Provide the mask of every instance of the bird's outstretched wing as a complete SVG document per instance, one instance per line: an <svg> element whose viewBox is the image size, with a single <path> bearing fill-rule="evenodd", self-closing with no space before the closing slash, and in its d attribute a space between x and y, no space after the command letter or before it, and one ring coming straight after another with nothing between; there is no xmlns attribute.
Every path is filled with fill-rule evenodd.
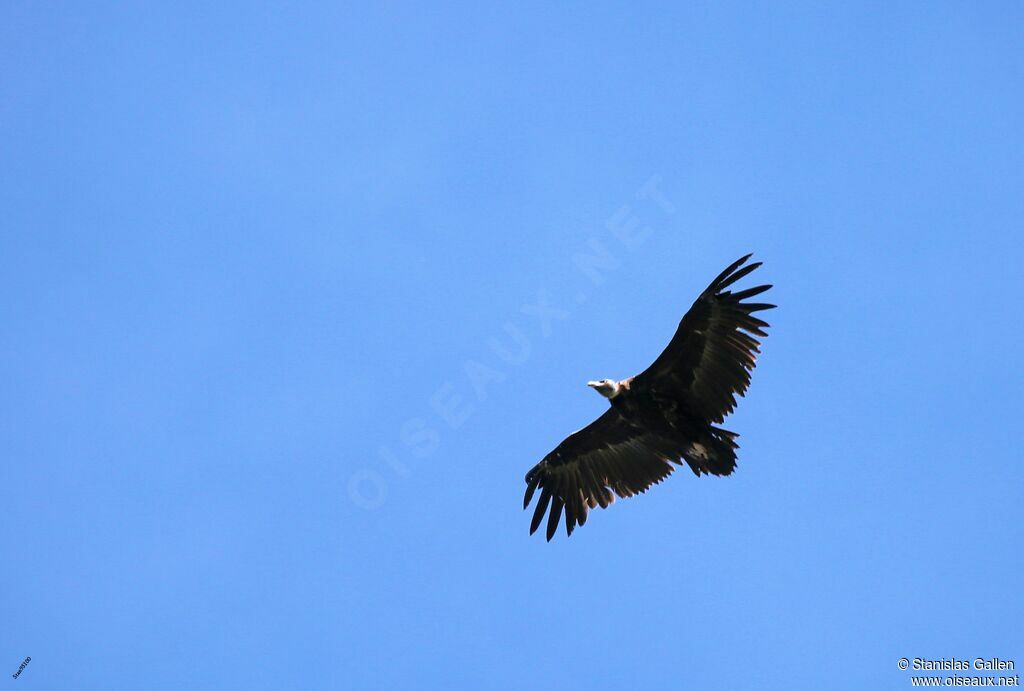
<svg viewBox="0 0 1024 691"><path fill-rule="evenodd" d="M527 488L524 500L524 509L529 505L537 488L541 492L531 525L531 535L537 530L548 508L547 539L552 540L564 508L566 533L570 535L576 526L586 523L588 510L599 505L604 509L613 501L615 495L625 498L644 491L669 475L683 454L680 446L633 427L614 408L610 408L588 426L575 432L563 441L526 475Z"/></svg>
<svg viewBox="0 0 1024 691"><path fill-rule="evenodd" d="M742 266L752 255L748 254L727 267L700 295L682 319L671 342L653 364L633 379L633 387L646 388L683 403L689 412L713 423L720 423L736 406L736 395L742 396L749 385L760 343L756 337L765 337L768 324L754 316L755 312L775 308L772 304L744 302L750 298L767 291L772 285L761 285L734 293L726 289L759 267L760 262Z"/></svg>

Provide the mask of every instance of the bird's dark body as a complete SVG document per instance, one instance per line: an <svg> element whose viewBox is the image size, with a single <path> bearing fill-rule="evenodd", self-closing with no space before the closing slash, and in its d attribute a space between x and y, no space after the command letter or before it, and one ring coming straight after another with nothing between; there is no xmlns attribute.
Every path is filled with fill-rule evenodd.
<svg viewBox="0 0 1024 691"><path fill-rule="evenodd" d="M719 458L712 453L720 443L719 433L732 434L722 430L718 430L698 415L687 409L685 402L677 400L669 394L650 388L630 386L632 378L620 382L619 394L609 400L611 407L619 413L629 425L639 432L656 436L671 447L680 449L683 458L698 476L703 472L718 475L728 474L734 465L727 457ZM720 449L728 456L728 449Z"/></svg>
<svg viewBox="0 0 1024 691"><path fill-rule="evenodd" d="M718 426L735 407L737 398L746 392L760 343L756 337L765 337L768 324L752 315L775 306L745 301L771 288L769 284L734 292L727 288L760 266L757 262L743 267L750 254L727 267L700 295L682 319L670 343L652 365L638 375L616 382L606 379L589 384L609 399L610 408L590 425L570 435L526 474L525 508L538 488L542 491L531 525L531 533L537 529L549 506L547 536L550 541L564 509L567 534L586 522L589 509L609 506L615 496L630 497L664 480L677 464L685 462L696 475L730 475L736 467L737 435Z"/></svg>
<svg viewBox="0 0 1024 691"><path fill-rule="evenodd" d="M647 431L669 440L678 437L693 439L699 430L700 420L686 411L684 405L670 397L664 396L653 390L640 388L633 390L629 379L619 382L621 392L609 400L610 405L630 424L640 430Z"/></svg>

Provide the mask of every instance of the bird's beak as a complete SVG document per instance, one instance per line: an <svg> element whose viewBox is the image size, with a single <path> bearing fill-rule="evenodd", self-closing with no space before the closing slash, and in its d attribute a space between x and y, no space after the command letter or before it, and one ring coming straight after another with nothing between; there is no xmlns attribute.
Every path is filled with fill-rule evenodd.
<svg viewBox="0 0 1024 691"><path fill-rule="evenodd" d="M592 388L596 388L600 385L600 381L588 381L586 385Z"/></svg>

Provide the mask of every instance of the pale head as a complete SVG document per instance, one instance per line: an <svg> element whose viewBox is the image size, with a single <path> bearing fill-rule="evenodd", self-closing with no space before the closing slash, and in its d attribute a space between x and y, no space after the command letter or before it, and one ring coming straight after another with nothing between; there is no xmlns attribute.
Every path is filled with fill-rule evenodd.
<svg viewBox="0 0 1024 691"><path fill-rule="evenodd" d="M609 379L601 379L603 380L590 381L586 384L605 397L610 399L618 395L620 388L619 382Z"/></svg>

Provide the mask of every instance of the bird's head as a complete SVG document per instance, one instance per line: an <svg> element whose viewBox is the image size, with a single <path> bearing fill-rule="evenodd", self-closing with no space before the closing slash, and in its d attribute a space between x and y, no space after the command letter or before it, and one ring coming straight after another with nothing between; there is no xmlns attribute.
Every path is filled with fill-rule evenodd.
<svg viewBox="0 0 1024 691"><path fill-rule="evenodd" d="M594 389L599 393L607 398L611 399L619 393L620 387L616 381L609 379L601 379L603 380L590 381L586 384L590 387Z"/></svg>

